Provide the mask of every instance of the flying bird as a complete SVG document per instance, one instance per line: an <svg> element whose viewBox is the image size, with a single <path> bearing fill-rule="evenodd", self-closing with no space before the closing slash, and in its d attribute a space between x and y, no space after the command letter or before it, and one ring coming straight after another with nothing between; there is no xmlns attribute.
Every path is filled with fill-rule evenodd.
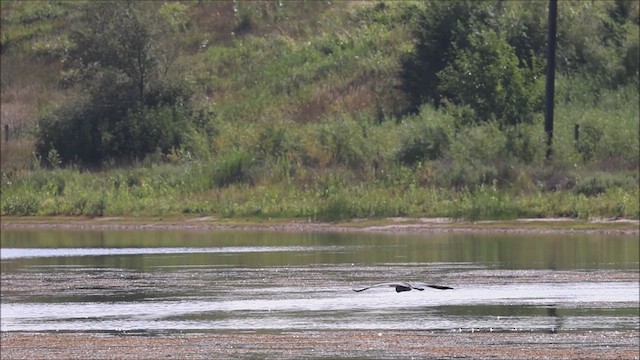
<svg viewBox="0 0 640 360"><path fill-rule="evenodd" d="M387 283L382 283L362 288L352 290L356 292L360 292L371 288L378 287L395 287L396 292L402 292L409 291L413 289L421 291L425 290L426 287L432 288L440 290L446 290L453 289L452 287L437 285L428 284L420 283L396 282L391 282Z"/></svg>

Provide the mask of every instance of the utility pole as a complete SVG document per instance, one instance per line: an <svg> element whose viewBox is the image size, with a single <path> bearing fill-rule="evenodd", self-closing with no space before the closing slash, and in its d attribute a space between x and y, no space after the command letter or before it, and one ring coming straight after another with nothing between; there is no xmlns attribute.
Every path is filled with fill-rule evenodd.
<svg viewBox="0 0 640 360"><path fill-rule="evenodd" d="M549 0L548 19L548 35L547 52L546 81L545 104L545 131L547 135L546 161L551 160L552 156L553 129L554 99L555 71L555 53L556 43L557 21L557 0Z"/></svg>

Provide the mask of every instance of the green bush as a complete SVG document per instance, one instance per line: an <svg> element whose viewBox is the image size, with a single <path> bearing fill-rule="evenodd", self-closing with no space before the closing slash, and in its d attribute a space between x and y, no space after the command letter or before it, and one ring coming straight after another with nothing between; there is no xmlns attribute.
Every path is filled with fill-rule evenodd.
<svg viewBox="0 0 640 360"><path fill-rule="evenodd" d="M355 169L361 169L369 163L372 156L371 148L372 144L367 141L365 129L365 125L358 122L350 116L343 115L336 118L329 118L323 123L313 128L312 130L314 134L313 140L316 146L320 147L322 152L331 157L331 163L334 165L345 165Z"/></svg>
<svg viewBox="0 0 640 360"><path fill-rule="evenodd" d="M80 215L84 215L85 213L85 208L86 208L89 201L87 197L83 195L82 195L73 200L69 209L68 208L68 213L71 215L79 216Z"/></svg>
<svg viewBox="0 0 640 360"><path fill-rule="evenodd" d="M129 162L140 160L155 153L168 154L171 150L199 146L198 153L206 152L198 142L198 135L194 129L192 114L188 104L183 103L185 94L172 90L166 93L160 90L147 98L150 105L138 105L126 96L126 92L110 92L106 90L100 95L66 104L39 119L38 134L36 150L40 157L47 160L52 167L62 164L77 164L94 167L102 165L108 161Z"/></svg>
<svg viewBox="0 0 640 360"><path fill-rule="evenodd" d="M328 202L325 206L320 208L317 213L317 218L321 220L335 222L335 221L351 219L358 216L355 210L348 200L341 196L336 196L331 199Z"/></svg>
<svg viewBox="0 0 640 360"><path fill-rule="evenodd" d="M638 5L636 1L596 2L589 4L581 2L569 3L558 6L558 43L557 50L558 68L562 73L577 74L590 77L600 86L615 88L630 81L637 81L638 62L631 63L637 56L637 45L639 36Z"/></svg>
<svg viewBox="0 0 640 360"><path fill-rule="evenodd" d="M255 174L253 172L254 168L254 161L245 151L234 151L229 154L220 160L217 165L213 175L215 184L221 187L224 187L236 183L253 183Z"/></svg>
<svg viewBox="0 0 640 360"><path fill-rule="evenodd" d="M505 150L505 154L512 157L517 160L526 164L535 162L541 160L544 156L545 148L539 144L544 144L546 135L543 131L544 127L541 122L535 122L531 124L521 124L503 130L506 138Z"/></svg>
<svg viewBox="0 0 640 360"><path fill-rule="evenodd" d="M401 139L401 146L396 157L401 163L409 165L422 161L439 159L448 148L449 144L449 138L447 132L441 127L430 125L425 122L413 122L405 125L406 126L403 130L403 136Z"/></svg>
<svg viewBox="0 0 640 360"><path fill-rule="evenodd" d="M129 2L123 4L92 2L82 4L82 15L75 24L71 38L73 45L69 54L69 63L84 95L44 115L39 122L36 150L41 157L67 164L77 163L89 167L101 166L106 162L131 162L158 155L167 155L171 149L180 149L188 140L186 134L193 133L194 116L191 103L192 89L186 81L176 81L168 72L171 59L169 33L161 31L163 18L148 4ZM50 154L58 155L51 159Z"/></svg>
<svg viewBox="0 0 640 360"><path fill-rule="evenodd" d="M295 156L300 150L299 144L300 140L294 130L294 124L282 122L269 123L261 124L258 130L259 134L255 146L255 152L263 159L278 159L284 157Z"/></svg>
<svg viewBox="0 0 640 360"><path fill-rule="evenodd" d="M441 101L438 74L454 59L457 49L466 49L468 34L483 29L487 20L492 16L492 6L489 2L465 1L446 2L442 1L432 1L419 8L409 9L415 19L415 26L414 30L415 44L414 49L403 58L400 76L401 84L409 99L411 110L417 110L422 104L432 102L437 108Z"/></svg>
<svg viewBox="0 0 640 360"><path fill-rule="evenodd" d="M103 195L95 199L90 200L86 209L85 214L91 216L104 216L107 206L107 198Z"/></svg>
<svg viewBox="0 0 640 360"><path fill-rule="evenodd" d="M448 210L451 217L456 218L463 218L470 221L489 219L512 219L518 217L518 212L513 203L509 197L490 188L484 187L480 187L476 192L468 192L464 191L459 194L459 199L451 204L452 208Z"/></svg>
<svg viewBox="0 0 640 360"><path fill-rule="evenodd" d="M622 175L617 175L605 173L599 173L587 176L578 180L573 190L577 194L588 196L588 197L595 196L605 193L608 189L619 188L626 190L635 189L638 185L638 180L630 177Z"/></svg>
<svg viewBox="0 0 640 360"><path fill-rule="evenodd" d="M2 202L2 213L6 215L10 215L29 216L36 215L39 209L40 204L40 200L34 196L28 195L24 195L20 196L15 196L3 197Z"/></svg>
<svg viewBox="0 0 640 360"><path fill-rule="evenodd" d="M599 127L594 124L590 123L584 123L579 129L579 138L576 144L576 149L582 156L584 162L587 162L593 159L598 150L599 144L600 146L600 141L603 135L603 131Z"/></svg>
<svg viewBox="0 0 640 360"><path fill-rule="evenodd" d="M531 122L535 111L542 110L534 108L533 104L539 104L529 89L533 73L527 68L519 67L519 62L511 46L493 30L486 30L469 35L467 47L456 51L454 58L437 75L439 83L438 89L442 95L454 104L470 106L474 113L474 122L496 120L503 126Z"/></svg>

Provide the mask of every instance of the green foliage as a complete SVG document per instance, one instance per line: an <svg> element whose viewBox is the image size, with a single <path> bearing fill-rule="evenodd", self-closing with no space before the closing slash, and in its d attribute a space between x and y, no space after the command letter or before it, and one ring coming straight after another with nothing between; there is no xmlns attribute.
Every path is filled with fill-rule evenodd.
<svg viewBox="0 0 640 360"><path fill-rule="evenodd" d="M442 156L449 146L449 135L446 130L439 126L432 125L427 121L405 121L401 141L401 145L396 158L402 163L410 165L421 161L430 160L436 160Z"/></svg>
<svg viewBox="0 0 640 360"><path fill-rule="evenodd" d="M506 137L506 142L504 152L507 156L511 156L515 160L525 163L533 163L543 158L545 149L540 144L544 143L546 134L543 133L544 126L542 125L542 121L535 121L530 124L520 124L504 129L503 131Z"/></svg>
<svg viewBox="0 0 640 360"><path fill-rule="evenodd" d="M415 46L412 52L408 53L403 60L401 73L402 87L408 95L412 111L420 107L423 103L430 102L438 106L441 100L438 75L454 58L457 50L466 48L468 34L481 29L491 15L491 6L489 2L466 1L447 2L439 1L432 1L420 8L413 10L416 24L414 37L416 38Z"/></svg>
<svg viewBox="0 0 640 360"><path fill-rule="evenodd" d="M57 17L64 13L64 9L54 2L34 2L36 1L27 3L23 6L17 6L12 9L7 17L7 21L25 24L32 23L41 20L45 20ZM5 5L3 3L3 11Z"/></svg>
<svg viewBox="0 0 640 360"><path fill-rule="evenodd" d="M100 82L102 77L119 78L124 78L124 85L131 90L130 95L139 102L144 102L146 93L152 79L157 76L157 71L159 67L160 57L155 54L154 31L152 27L157 19L150 16L156 13L144 8L142 4L129 1L118 4L103 2L92 2L85 5L84 13L79 26L70 36L74 46L71 57L79 64L78 68L82 73L81 77L92 90L96 82Z"/></svg>
<svg viewBox="0 0 640 360"><path fill-rule="evenodd" d="M259 134L258 135L255 152L263 159L277 159L292 156L299 152L300 148L299 144L300 140L297 136L293 129L294 127L292 123L277 122L275 123L268 123L262 124L258 130Z"/></svg>
<svg viewBox="0 0 640 360"><path fill-rule="evenodd" d="M179 2L170 2L162 5L158 10L159 15L170 28L173 32L177 33L186 31L190 25L190 20L187 12L189 7Z"/></svg>
<svg viewBox="0 0 640 360"><path fill-rule="evenodd" d="M573 189L576 194L581 194L588 197L600 195L613 188L619 188L624 190L628 190L639 187L638 180L628 176L605 173L597 173L595 174L586 176L578 181L574 189Z"/></svg>
<svg viewBox="0 0 640 360"><path fill-rule="evenodd" d="M532 97L529 84L532 77L528 68L521 68L512 47L493 30L487 30L471 34L467 39L469 43L466 48L457 50L453 60L437 73L440 95L457 105L469 106L473 113L474 122L497 120L504 126L517 124L532 121L534 112L541 109L534 109L533 103L541 103ZM473 125L467 123L462 125Z"/></svg>
<svg viewBox="0 0 640 360"><path fill-rule="evenodd" d="M602 136L603 132L597 125L590 123L585 123L579 129L579 136L576 142L576 150L583 156L583 161L587 162L593 159L598 150L599 143Z"/></svg>
<svg viewBox="0 0 640 360"><path fill-rule="evenodd" d="M529 2L459 1L453 2L433 1L415 10L415 47L403 58L401 74L402 86L410 100L410 110L417 110L422 103L430 102L439 106L444 97L457 104L467 105L474 112L467 118L489 120L493 117L507 124L531 121L533 114L541 109L541 93L529 89L543 73L546 47L546 3L533 1ZM566 2L559 5L558 54L558 68L561 73L586 75L600 86L616 87L631 81L638 83L638 6L636 2L617 1L613 2Z"/></svg>
<svg viewBox="0 0 640 360"><path fill-rule="evenodd" d="M336 197L331 199L327 205L319 210L317 215L319 220L332 221L345 220L353 218L357 215L353 208L345 198L341 197Z"/></svg>
<svg viewBox="0 0 640 360"><path fill-rule="evenodd" d="M548 2L533 0L503 2L504 9L497 21L497 27L506 38L508 42L511 46L520 63L521 67L526 67L533 71L544 68L547 40Z"/></svg>
<svg viewBox="0 0 640 360"><path fill-rule="evenodd" d="M593 82L588 80L560 77L558 81L557 94L559 105L556 112L556 118L564 120L556 122L556 127L554 131L554 152L563 159L573 164L583 164L600 163L606 170L611 171L615 169L636 168L640 160L640 111L640 96L637 85L629 84L615 90L600 88L597 92L593 91ZM576 125L579 125L579 137L576 143L574 135Z"/></svg>
<svg viewBox="0 0 640 360"><path fill-rule="evenodd" d="M637 44L639 35L638 2L621 0L613 2L595 2L591 3L573 2L559 6L558 23L558 38L557 55L559 70L565 73L586 75L601 86L615 87L630 81L637 81L639 62L631 63L627 61L637 56Z"/></svg>
<svg viewBox="0 0 640 360"><path fill-rule="evenodd" d="M53 148L48 152L47 157L47 159L48 165L54 168L56 168L60 166L62 162L62 161L59 154L55 148Z"/></svg>
<svg viewBox="0 0 640 360"><path fill-rule="evenodd" d="M105 161L129 162L157 154L165 154L186 144L188 133L195 139L190 101L192 94L186 82L163 81L168 63L163 63L167 57L158 50L160 43L154 21L159 20L150 15L144 4L128 2L122 4L108 3L87 3L80 27L72 35L74 47L71 55L83 88L88 96L66 104L40 118L37 151L42 157L57 154L55 167L61 163L79 163L85 166L102 165ZM174 9L166 16L173 20L180 9Z"/></svg>
<svg viewBox="0 0 640 360"><path fill-rule="evenodd" d="M2 199L2 214L9 215L29 216L37 214L40 204L40 200L36 197L31 195L25 196L10 196Z"/></svg>
<svg viewBox="0 0 640 360"><path fill-rule="evenodd" d="M518 210L509 197L490 188L480 187L476 192L461 192L456 202L451 204L453 207L448 209L449 213L448 215L454 218L463 218L470 221L492 219L512 219L516 218L518 214Z"/></svg>
<svg viewBox="0 0 640 360"><path fill-rule="evenodd" d="M78 163L86 166L99 165L110 159L130 161L140 159L157 151L166 154L172 149L179 148L188 142L186 138L192 125L189 110L178 106L162 106L152 107L148 106L134 107L128 110L105 104L101 107L96 100L68 104L40 119L39 128L39 137L36 147L39 154L45 154L52 167L62 163Z"/></svg>
<svg viewBox="0 0 640 360"><path fill-rule="evenodd" d="M86 214L90 216L102 216L104 215L107 208L107 204L108 204L106 197L102 196L100 196L100 197L89 202L88 207Z"/></svg>
<svg viewBox="0 0 640 360"><path fill-rule="evenodd" d="M355 169L360 169L368 163L372 155L364 124L360 123L350 116L340 116L330 121L324 122L313 127L312 131L313 137L309 140L313 141L318 148L311 151L318 151L317 155L313 156L321 164L345 165Z"/></svg>
<svg viewBox="0 0 640 360"><path fill-rule="evenodd" d="M190 125L187 117L184 113L183 109L174 109L167 107L145 107L133 110L119 125L117 129L119 133L126 136L115 136L114 140L120 142L110 147L119 149L123 157L129 154L151 154L158 149L164 154L168 153L170 149L177 148L184 142L183 135L188 130Z"/></svg>
<svg viewBox="0 0 640 360"><path fill-rule="evenodd" d="M236 151L230 153L219 161L214 174L214 180L215 184L222 187L237 183L252 183L253 179L252 169L254 165L252 160L248 154L242 151Z"/></svg>

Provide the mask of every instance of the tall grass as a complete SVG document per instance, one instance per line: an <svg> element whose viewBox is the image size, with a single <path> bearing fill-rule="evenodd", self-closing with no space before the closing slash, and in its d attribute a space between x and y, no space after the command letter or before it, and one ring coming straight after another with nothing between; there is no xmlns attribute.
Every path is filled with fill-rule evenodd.
<svg viewBox="0 0 640 360"><path fill-rule="evenodd" d="M223 188L216 185L215 171L204 164L194 163L180 166L170 165L95 173L66 169L33 171L13 184L2 183L2 215L84 215L88 216L119 215L149 216L210 215L221 217L296 218L310 220L338 221L354 218L375 218L401 216L426 217L438 217L442 216L474 220L487 219L508 219L518 217L616 217L639 218L637 178L630 177L624 182L606 181L594 192L585 194L584 188L596 188L589 179L574 191L548 191L536 189L526 193L489 186L480 186L475 189L456 191L419 186L417 177L408 171L406 180L396 179L395 186L389 186L389 182L362 182L346 177L337 177L335 172L326 173L315 182L307 183L266 182L262 184L249 184L238 181L229 183Z"/></svg>

